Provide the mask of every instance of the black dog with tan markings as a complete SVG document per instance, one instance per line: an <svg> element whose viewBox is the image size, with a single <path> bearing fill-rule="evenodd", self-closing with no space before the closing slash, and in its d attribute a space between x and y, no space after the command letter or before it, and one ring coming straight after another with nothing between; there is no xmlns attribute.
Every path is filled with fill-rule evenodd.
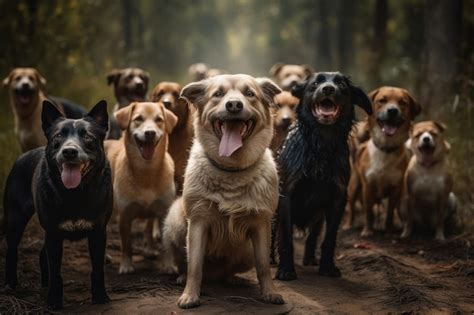
<svg viewBox="0 0 474 315"><path fill-rule="evenodd" d="M31 150L19 157L7 179L4 202L6 225L7 252L6 257L6 285L14 289L17 284L17 275L18 245L28 222L36 210L41 225L45 232L45 243L40 255L41 279L42 286L49 286L47 304L50 309L60 309L63 305L63 282L60 274L64 239L75 240L88 238L92 268L91 279L92 303L106 303L109 299L105 290L104 277L104 262L106 242L106 226L112 211L113 196L110 167L104 152L103 143L108 127L107 103L101 100L83 119L66 119L51 102L44 100L42 114L42 127L47 140L47 146Z"/></svg>

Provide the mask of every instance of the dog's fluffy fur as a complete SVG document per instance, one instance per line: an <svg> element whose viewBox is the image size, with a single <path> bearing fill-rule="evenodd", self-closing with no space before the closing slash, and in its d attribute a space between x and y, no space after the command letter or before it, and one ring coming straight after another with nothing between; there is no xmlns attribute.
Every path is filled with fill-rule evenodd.
<svg viewBox="0 0 474 315"><path fill-rule="evenodd" d="M245 272L255 265L264 300L273 303L283 303L282 297L276 291L271 279L269 260L270 232L270 222L277 206L278 194L278 178L275 164L268 148L272 137L272 120L269 108L275 95L281 91L275 84L268 80L258 82L252 77L245 75L222 75L204 81L188 84L180 94L196 107L198 111L194 121L196 137L192 148L185 175L183 197L174 204L166 221L164 240L172 244L178 254L183 252L186 227L185 218L188 222L186 243L187 257L187 279L185 289L177 304L183 308L198 306L202 276L206 278L227 279L236 273ZM243 142L241 147L231 153L222 150L221 137L225 137L225 129L239 119L239 124L254 122L243 135ZM178 266L183 265L183 257L178 258ZM234 105L239 107L239 111L235 111Z"/></svg>
<svg viewBox="0 0 474 315"><path fill-rule="evenodd" d="M107 155L112 167L114 192L114 208L119 217L119 226L122 245L122 259L119 269L119 274L134 272L132 262L131 229L132 221L136 218L157 218L162 223L175 196L174 173L174 163L167 151L168 145L168 138L177 122L176 116L161 103L153 103L149 102L141 103L135 102L115 113L116 120L124 135L120 140L110 140L106 142ZM153 241L151 233L151 229L147 229L145 235L148 252L153 253Z"/></svg>
<svg viewBox="0 0 474 315"><path fill-rule="evenodd" d="M274 120L274 133L270 147L270 148L274 154L279 150L287 136L290 127L296 120L296 108L299 102L299 99L295 97L289 92L285 91L275 96L275 103L276 107L272 107L272 112Z"/></svg>
<svg viewBox="0 0 474 315"><path fill-rule="evenodd" d="M292 64L276 63L271 67L270 71L270 75L274 78L276 83L285 91L291 91L291 88L297 84L302 83L307 77L311 75L313 71L310 66L306 65L298 65Z"/></svg>
<svg viewBox="0 0 474 315"><path fill-rule="evenodd" d="M373 104L373 113L369 118L370 140L362 145L357 155L355 166L361 183L364 212L366 217L364 228L361 235L367 237L373 234L374 217L373 210L374 205L380 204L384 198L389 198L385 227L387 229L392 229L394 210L399 208L405 170L408 164L409 156L405 148L405 142L408 138L413 119L420 113L421 107L405 89L391 87L382 87L372 91L369 95Z"/></svg>
<svg viewBox="0 0 474 315"><path fill-rule="evenodd" d="M411 237L413 225L421 225L435 230L435 238L441 241L445 239L445 224L449 215L452 215L455 209L455 198L452 192L453 184L453 180L449 170L448 162L448 155L450 148L449 143L444 140L443 136L446 126L442 123L431 121L426 121L415 124L410 140L410 148L414 154L409 163L404 178L404 189L403 200L400 211L404 227L401 237L406 238Z"/></svg>

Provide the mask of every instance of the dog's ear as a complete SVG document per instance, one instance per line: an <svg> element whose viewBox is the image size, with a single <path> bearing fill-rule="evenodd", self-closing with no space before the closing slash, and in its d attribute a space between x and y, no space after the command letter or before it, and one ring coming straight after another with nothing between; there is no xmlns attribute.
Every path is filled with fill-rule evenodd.
<svg viewBox="0 0 474 315"><path fill-rule="evenodd" d="M444 133L447 129L447 125L441 122L435 121L433 121L434 124L438 130L442 133Z"/></svg>
<svg viewBox="0 0 474 315"><path fill-rule="evenodd" d="M150 76L149 72L145 71L143 71L144 80L145 80L147 86L148 86L150 78Z"/></svg>
<svg viewBox="0 0 474 315"><path fill-rule="evenodd" d="M125 131L128 127L131 117L132 112L135 107L135 101L127 106L124 107L114 113L114 116L120 129Z"/></svg>
<svg viewBox="0 0 474 315"><path fill-rule="evenodd" d="M163 104L163 108L165 117L165 123L167 131L168 134L172 134L171 133L175 127L178 121L178 119L176 115L171 111L165 108Z"/></svg>
<svg viewBox="0 0 474 315"><path fill-rule="evenodd" d="M261 89L263 93L263 97L265 102L268 106L272 106L276 105L274 100L275 96L281 93L282 92L281 88L276 85L273 81L267 78L257 78L256 80Z"/></svg>
<svg viewBox="0 0 474 315"><path fill-rule="evenodd" d="M447 152L449 153L451 149L451 146L449 142L445 140L444 139L444 144Z"/></svg>
<svg viewBox="0 0 474 315"><path fill-rule="evenodd" d="M313 72L312 68L308 65L304 64L300 66L303 68L303 69L307 79Z"/></svg>
<svg viewBox="0 0 474 315"><path fill-rule="evenodd" d="M112 69L107 76L107 84L110 85L116 82L117 82L121 75L121 73L122 73L120 69Z"/></svg>
<svg viewBox="0 0 474 315"><path fill-rule="evenodd" d="M407 96L409 99L410 103L410 107L412 118L414 118L420 114L422 110L422 108L420 104L413 98L407 90L404 90L404 92Z"/></svg>
<svg viewBox="0 0 474 315"><path fill-rule="evenodd" d="M41 116L42 122L42 128L45 135L49 133L50 129L55 121L60 118L64 118L64 116L58 108L51 102L47 100L44 100L42 104L42 112Z"/></svg>
<svg viewBox="0 0 474 315"><path fill-rule="evenodd" d="M8 75L8 76L4 78L2 82L4 87L10 86L9 85L11 80L12 74L13 76L13 71L11 71Z"/></svg>
<svg viewBox="0 0 474 315"><path fill-rule="evenodd" d="M105 134L107 132L108 128L108 120L107 103L105 100L101 100L93 107L85 117L85 118L89 118L104 130Z"/></svg>
<svg viewBox="0 0 474 315"><path fill-rule="evenodd" d="M301 100L304 94L304 92L308 83L309 80L308 79L303 82L299 83L298 83L291 88L291 94Z"/></svg>
<svg viewBox="0 0 474 315"><path fill-rule="evenodd" d="M40 74L38 70L34 69L35 74L36 78L40 84L40 85L44 87L45 86L47 82L45 78Z"/></svg>
<svg viewBox="0 0 474 315"><path fill-rule="evenodd" d="M350 86L351 95L352 103L360 107L369 115L371 115L373 111L372 108L372 103L371 101L364 91L360 88L356 86L351 83Z"/></svg>
<svg viewBox="0 0 474 315"><path fill-rule="evenodd" d="M206 80L202 81L201 81L190 83L187 85L181 90L180 97L181 98L185 99L188 103L193 104L195 107L199 109L199 106L200 102L205 94L208 85L207 84Z"/></svg>
<svg viewBox="0 0 474 315"><path fill-rule="evenodd" d="M282 69L285 65L284 63L275 63L271 68L269 72L271 76L276 77L278 74Z"/></svg>

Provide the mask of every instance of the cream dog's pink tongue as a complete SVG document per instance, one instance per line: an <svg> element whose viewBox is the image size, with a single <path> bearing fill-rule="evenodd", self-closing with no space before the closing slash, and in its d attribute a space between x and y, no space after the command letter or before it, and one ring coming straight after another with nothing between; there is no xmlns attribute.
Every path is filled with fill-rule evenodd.
<svg viewBox="0 0 474 315"><path fill-rule="evenodd" d="M220 156L228 157L232 155L236 150L242 147L242 137L241 132L246 123L239 121L225 121L222 126L222 137L220 141L219 152Z"/></svg>
<svg viewBox="0 0 474 315"><path fill-rule="evenodd" d="M81 179L81 165L75 164L69 164L65 163L64 165L63 163L63 168L61 174L61 178L64 185L67 189L71 189L75 188L80 185Z"/></svg>

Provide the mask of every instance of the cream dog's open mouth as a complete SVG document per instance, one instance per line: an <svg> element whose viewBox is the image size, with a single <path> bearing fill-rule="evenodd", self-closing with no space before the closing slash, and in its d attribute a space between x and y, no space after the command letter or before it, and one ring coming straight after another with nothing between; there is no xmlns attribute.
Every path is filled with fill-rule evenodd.
<svg viewBox="0 0 474 315"><path fill-rule="evenodd" d="M230 156L243 145L243 140L247 139L252 133L255 126L255 121L251 119L247 120L223 120L217 119L212 124L214 131L216 135L220 140L219 155L224 157L228 157Z"/></svg>

